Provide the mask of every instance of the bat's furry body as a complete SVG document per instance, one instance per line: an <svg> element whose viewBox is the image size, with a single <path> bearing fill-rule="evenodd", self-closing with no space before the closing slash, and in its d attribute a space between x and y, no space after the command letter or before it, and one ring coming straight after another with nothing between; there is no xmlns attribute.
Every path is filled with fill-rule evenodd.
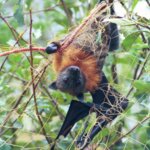
<svg viewBox="0 0 150 150"><path fill-rule="evenodd" d="M98 132L111 121L115 118L126 108L128 104L128 100L120 95L113 87L109 85L107 79L102 71L103 64L106 57L109 51L117 50L119 46L119 35L117 25L113 23L105 24L104 22L101 27L102 16L97 16L88 26L93 28L89 30L87 28L83 29L86 31L79 33L75 40L65 49L59 52L59 49L61 44L56 42L50 44L46 49L47 54L54 53L53 64L54 69L57 73L57 80L50 85L51 88L60 90L68 93L77 97L80 101L72 101L70 105L69 109L64 122L58 135L56 139L61 135L67 136L74 124L81 119L85 117L92 111L96 112L97 118L98 123L96 123L89 134L83 132L78 138L75 144L81 149L85 148ZM93 99L93 103L87 103L83 102L83 93L89 91ZM98 33L102 26L104 31L101 34L101 42L97 42ZM111 15L115 14L111 5L110 10ZM89 37L91 37L92 42L91 42ZM53 150L55 143L52 147Z"/></svg>

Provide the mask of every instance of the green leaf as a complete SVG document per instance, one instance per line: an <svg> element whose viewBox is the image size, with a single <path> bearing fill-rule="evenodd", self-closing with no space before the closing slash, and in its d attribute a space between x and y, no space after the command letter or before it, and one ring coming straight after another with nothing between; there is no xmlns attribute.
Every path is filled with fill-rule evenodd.
<svg viewBox="0 0 150 150"><path fill-rule="evenodd" d="M106 21L110 22L115 23L119 25L124 26L134 25L136 23L134 22L131 20L130 20L123 18L112 18L114 19L110 18L112 19L106 19L103 21L108 22Z"/></svg>
<svg viewBox="0 0 150 150"><path fill-rule="evenodd" d="M138 37L140 33L139 32L135 32L130 34L123 40L122 45L122 46L125 50L129 50L135 42Z"/></svg>
<svg viewBox="0 0 150 150"><path fill-rule="evenodd" d="M145 49L149 48L149 47L148 43L140 43L136 42L132 47L132 49L137 50L135 51L139 50L142 51L140 50Z"/></svg>
<svg viewBox="0 0 150 150"><path fill-rule="evenodd" d="M133 84L134 87L138 90L140 90L140 92L149 93L150 93L150 82L146 81L148 82L140 80L135 80Z"/></svg>
<svg viewBox="0 0 150 150"><path fill-rule="evenodd" d="M121 52L116 54L116 60L115 58L116 63L127 64L125 65L130 64L132 63L132 64L136 63L138 59L135 54L134 54L131 52Z"/></svg>
<svg viewBox="0 0 150 150"><path fill-rule="evenodd" d="M8 143L4 141L1 139L0 140L0 150L11 150L10 144L9 146Z"/></svg>
<svg viewBox="0 0 150 150"><path fill-rule="evenodd" d="M30 8L32 1L30 0L26 0L27 9L28 8Z"/></svg>
<svg viewBox="0 0 150 150"><path fill-rule="evenodd" d="M133 11L139 1L140 0L133 0L132 5L132 11Z"/></svg>

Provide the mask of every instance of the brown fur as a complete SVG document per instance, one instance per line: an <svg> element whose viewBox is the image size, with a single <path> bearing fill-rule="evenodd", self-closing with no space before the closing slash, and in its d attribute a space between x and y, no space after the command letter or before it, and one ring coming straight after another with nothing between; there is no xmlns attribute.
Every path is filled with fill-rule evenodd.
<svg viewBox="0 0 150 150"><path fill-rule="evenodd" d="M58 52L54 54L53 65L53 66L55 70L58 74L64 69L69 66L73 66L71 65L77 66L79 67L85 76L86 80L86 90L89 91L93 91L97 88L99 83L100 83L100 74L97 66L97 62L95 56L92 54L86 52L81 49L73 47L74 46L70 46L62 52Z"/></svg>

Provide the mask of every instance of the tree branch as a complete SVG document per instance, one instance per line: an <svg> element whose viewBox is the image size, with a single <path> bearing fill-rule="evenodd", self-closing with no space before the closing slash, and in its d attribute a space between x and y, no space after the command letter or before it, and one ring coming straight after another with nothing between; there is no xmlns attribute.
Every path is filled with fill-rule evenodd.
<svg viewBox="0 0 150 150"><path fill-rule="evenodd" d="M16 101L14 105L10 111L6 116L4 120L2 126L1 124L0 133L0 137L2 132L3 132L3 128L6 124L13 113L16 108L17 108L20 103L21 103L22 99L26 93L28 89L32 83L32 81L30 81L25 87L25 88L22 93L19 97L17 101ZM38 72L40 73L44 70L46 69L49 64L48 62L44 67L45 68L43 68ZM40 75L38 74L37 74L34 78L35 81L38 77Z"/></svg>
<svg viewBox="0 0 150 150"><path fill-rule="evenodd" d="M146 1L150 8L150 4L149 0L146 0Z"/></svg>
<svg viewBox="0 0 150 150"><path fill-rule="evenodd" d="M108 149L112 149L110 148L114 145L123 138L130 134L132 132L139 126L145 122L150 119L150 116L146 116L143 120L137 123L133 128L123 135L122 135L115 141L110 145Z"/></svg>
<svg viewBox="0 0 150 150"><path fill-rule="evenodd" d="M63 41L61 44L60 50L58 51L62 51L68 47L72 42L78 34L87 24L96 14L96 13L100 12L101 14L106 11L107 5L106 3L102 3L98 5L97 6L97 7L92 11L90 15L86 18L85 19L71 34L64 40Z"/></svg>
<svg viewBox="0 0 150 150"><path fill-rule="evenodd" d="M44 127L44 124L40 116L38 109L37 101L36 97L35 86L34 81L33 66L33 62L32 47L32 20L33 22L32 17L32 12L30 9L30 25L29 38L29 42L30 56L31 60L30 58L30 62L31 68L30 66L32 80L32 84L33 96L34 100L35 108L36 115L38 119L41 126L42 133L44 134L47 141L50 146L51 141L52 142L47 135L46 131Z"/></svg>
<svg viewBox="0 0 150 150"><path fill-rule="evenodd" d="M51 11L55 9L57 7L62 5L58 3L59 4L57 4L54 6L50 7L40 10L36 10L32 11L32 14L35 14L43 12ZM9 15L11 16L4 16L4 18L10 18L15 16L13 15ZM28 12L24 12L23 15L30 15L30 13Z"/></svg>
<svg viewBox="0 0 150 150"><path fill-rule="evenodd" d="M29 48L24 48L16 49L9 51L0 53L0 57L5 56L16 53L29 52L32 50L33 51L43 51L46 49L43 47L32 47L31 49Z"/></svg>
<svg viewBox="0 0 150 150"><path fill-rule="evenodd" d="M72 23L72 17L70 12L66 5L67 4L63 1L65 0L60 0L65 12L68 19L69 24L71 27Z"/></svg>

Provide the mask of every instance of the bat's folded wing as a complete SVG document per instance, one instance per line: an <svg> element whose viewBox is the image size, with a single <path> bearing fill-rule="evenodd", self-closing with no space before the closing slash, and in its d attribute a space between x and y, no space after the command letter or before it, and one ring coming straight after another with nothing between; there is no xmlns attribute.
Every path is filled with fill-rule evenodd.
<svg viewBox="0 0 150 150"><path fill-rule="evenodd" d="M94 104L82 102L80 101L72 100L68 111L65 119L62 126L56 139L60 138L58 137L62 135L65 136L67 136L70 131L74 125L74 124L88 115L90 110L93 105Z"/></svg>

